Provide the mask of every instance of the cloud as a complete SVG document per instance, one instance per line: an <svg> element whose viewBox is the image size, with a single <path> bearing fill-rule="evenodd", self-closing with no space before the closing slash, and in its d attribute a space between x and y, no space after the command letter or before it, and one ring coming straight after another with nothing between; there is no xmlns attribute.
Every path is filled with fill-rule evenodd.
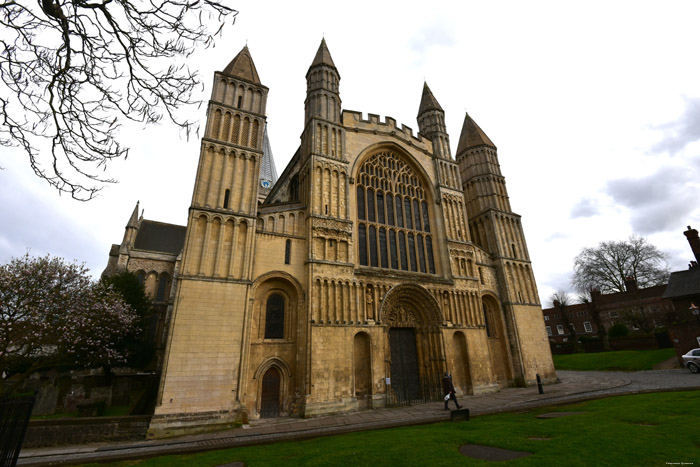
<svg viewBox="0 0 700 467"><path fill-rule="evenodd" d="M591 217L599 214L599 210L596 201L591 199L582 199L572 208L571 213L571 218L580 218Z"/></svg>
<svg viewBox="0 0 700 467"><path fill-rule="evenodd" d="M452 31L442 22L436 20L428 24L423 28L419 30L410 38L409 43L410 48L422 56L428 49L435 47L452 47L456 42Z"/></svg>
<svg viewBox="0 0 700 467"><path fill-rule="evenodd" d="M629 209L631 216L631 223L635 233L646 235L666 230L675 226L697 208L696 195L698 187L693 185L694 177L693 171L683 167L667 166L661 168L647 177L619 179L608 182L606 190L615 202Z"/></svg>
<svg viewBox="0 0 700 467"><path fill-rule="evenodd" d="M676 121L657 126L657 129L665 133L664 138L651 148L653 152L667 152L674 155L691 143L700 140L700 98L691 98L686 100L686 106L684 114Z"/></svg>

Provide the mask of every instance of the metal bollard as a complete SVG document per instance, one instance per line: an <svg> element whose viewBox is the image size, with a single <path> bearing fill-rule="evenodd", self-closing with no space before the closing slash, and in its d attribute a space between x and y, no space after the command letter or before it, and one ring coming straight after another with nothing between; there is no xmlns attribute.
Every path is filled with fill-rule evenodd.
<svg viewBox="0 0 700 467"><path fill-rule="evenodd" d="M536 373L536 377L538 389L539 394L544 394L543 387L543 386L540 375Z"/></svg>

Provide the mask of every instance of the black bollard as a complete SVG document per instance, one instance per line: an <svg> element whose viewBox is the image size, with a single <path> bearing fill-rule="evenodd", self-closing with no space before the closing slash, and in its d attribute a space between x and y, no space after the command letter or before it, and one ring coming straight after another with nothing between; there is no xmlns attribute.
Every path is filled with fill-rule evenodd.
<svg viewBox="0 0 700 467"><path fill-rule="evenodd" d="M536 373L536 377L538 389L539 394L544 394L543 387L540 375Z"/></svg>

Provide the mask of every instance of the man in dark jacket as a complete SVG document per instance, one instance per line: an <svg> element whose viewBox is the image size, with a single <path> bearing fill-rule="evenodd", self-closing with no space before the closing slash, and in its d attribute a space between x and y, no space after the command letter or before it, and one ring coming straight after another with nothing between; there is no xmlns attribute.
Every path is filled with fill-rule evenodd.
<svg viewBox="0 0 700 467"><path fill-rule="evenodd" d="M453 400L458 409L463 408L458 403L456 398L454 384L453 386L452 378L449 372L445 372L443 379L443 388L445 396L444 400L445 404L445 410L448 410L448 403L450 399Z"/></svg>

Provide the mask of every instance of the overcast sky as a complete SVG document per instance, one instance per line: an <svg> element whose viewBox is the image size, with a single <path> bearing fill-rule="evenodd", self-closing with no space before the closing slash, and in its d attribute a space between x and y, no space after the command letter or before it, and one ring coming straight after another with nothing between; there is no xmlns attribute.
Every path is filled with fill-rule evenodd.
<svg viewBox="0 0 700 467"><path fill-rule="evenodd" d="M581 249L605 240L620 240L639 233L669 255L672 270L685 269L692 254L682 233L687 225L700 227L698 203L700 160L700 26L700 1L482 2L264 2L231 2L240 12L234 26L228 25L214 47L193 53L189 65L200 71L205 85L200 98L209 100L214 70L222 70L247 42L263 85L268 86L268 131L279 174L298 147L303 126L306 72L324 36L341 77L340 90L343 109L389 116L417 131L416 116L425 79L443 108L454 155L466 110L496 145L513 210L521 216L543 307L556 289L569 289L573 259ZM185 225L199 154L199 139L186 140L173 126L164 124L158 127L123 129L122 138L132 148L128 160L112 163L106 170L120 182L104 188L98 198L85 204L60 195L32 173L22 152L0 147L0 263L14 256L51 254L83 262L98 276L106 266L110 244L121 242L125 226L138 199L147 219ZM204 107L189 109L189 118L205 119Z"/></svg>

